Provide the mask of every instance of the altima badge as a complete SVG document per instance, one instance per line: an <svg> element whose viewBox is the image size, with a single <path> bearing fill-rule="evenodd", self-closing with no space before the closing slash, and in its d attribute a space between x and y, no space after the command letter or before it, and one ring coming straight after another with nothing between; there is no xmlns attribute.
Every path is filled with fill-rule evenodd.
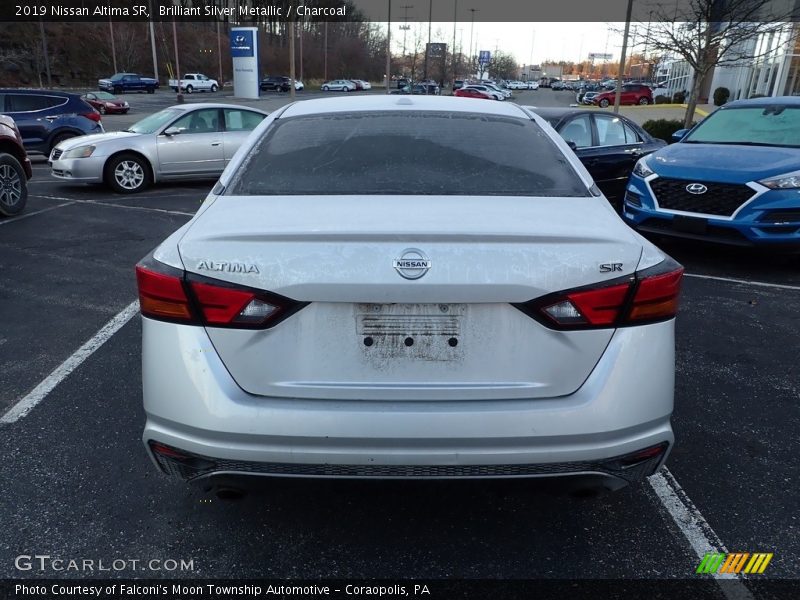
<svg viewBox="0 0 800 600"><path fill-rule="evenodd" d="M410 248L403 251L399 257L393 260L393 266L402 277L411 280L419 279L425 275L431 267L431 262L425 254L421 250L414 248Z"/></svg>
<svg viewBox="0 0 800 600"><path fill-rule="evenodd" d="M207 260L201 260L197 266L197 270L204 270L225 272L232 273L259 273L257 266L253 264L230 262L218 262Z"/></svg>
<svg viewBox="0 0 800 600"><path fill-rule="evenodd" d="M688 185L685 188L688 193L698 195L706 193L708 188L704 185L700 183L692 183Z"/></svg>

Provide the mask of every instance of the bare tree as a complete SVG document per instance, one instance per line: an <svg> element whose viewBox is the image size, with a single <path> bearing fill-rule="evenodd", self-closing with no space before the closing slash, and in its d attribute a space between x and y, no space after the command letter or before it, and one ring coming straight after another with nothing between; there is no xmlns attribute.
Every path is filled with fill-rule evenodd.
<svg viewBox="0 0 800 600"><path fill-rule="evenodd" d="M694 118L695 109L704 80L715 67L749 64L773 51L768 44L757 46L758 38L771 34L794 36L791 22L794 11L794 2L779 0L680 0L674 5L663 3L651 4L642 12L648 15L649 23L645 34L637 40L637 46L644 45L652 52L680 57L688 63L693 72L693 80L683 125L689 128Z"/></svg>

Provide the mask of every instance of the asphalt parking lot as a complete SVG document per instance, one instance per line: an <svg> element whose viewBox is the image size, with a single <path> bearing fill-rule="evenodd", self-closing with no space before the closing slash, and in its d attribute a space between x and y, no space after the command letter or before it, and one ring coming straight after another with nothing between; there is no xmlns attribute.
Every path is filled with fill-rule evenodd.
<svg viewBox="0 0 800 600"><path fill-rule="evenodd" d="M686 267L681 310L677 321L676 444L665 471L639 487L592 499L558 496L525 486L448 482L417 484L322 482L276 482L270 489L231 503L158 475L141 446L140 321L135 312L134 263L192 216L211 186L210 182L161 185L135 196L118 195L101 186L68 186L50 177L45 161L37 160L26 213L0 222L0 315L0 482L0 514L5 534L0 537L0 577L77 576L70 573L19 571L13 561L20 554L46 554L63 557L193 560L192 571L168 573L170 577L391 578L599 578L694 579L703 552L770 552L775 554L766 573L717 589L720 597L759 597L757 578L800 579L800 501L797 496L800 410L800 384L797 376L800 303L800 257L661 240L656 242ZM123 129L148 113L173 103L174 93L128 96L134 108L130 115L103 117L107 130ZM540 90L520 93L520 104L567 105L575 94ZM274 94L251 104L271 110L287 102L288 95ZM190 101L229 100L225 95L194 95ZM111 575L134 577L164 575L125 571ZM33 408L24 414L13 412L20 403ZM319 96L320 92L303 92L297 99Z"/></svg>

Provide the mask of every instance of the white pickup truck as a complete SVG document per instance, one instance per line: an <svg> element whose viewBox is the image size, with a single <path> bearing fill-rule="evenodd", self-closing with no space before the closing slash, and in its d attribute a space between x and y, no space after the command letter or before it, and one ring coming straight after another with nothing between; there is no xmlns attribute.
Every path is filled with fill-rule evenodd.
<svg viewBox="0 0 800 600"><path fill-rule="evenodd" d="M216 92L219 88L219 83L215 80L209 78L203 74L199 73L188 73L179 81L176 79L169 79L169 85L173 91L178 91L178 86L180 83L180 90L190 94L196 91L205 91Z"/></svg>

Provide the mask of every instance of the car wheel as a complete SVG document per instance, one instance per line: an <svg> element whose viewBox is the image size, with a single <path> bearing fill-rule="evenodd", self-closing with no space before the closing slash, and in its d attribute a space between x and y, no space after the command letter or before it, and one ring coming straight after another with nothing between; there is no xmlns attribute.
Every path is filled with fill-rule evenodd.
<svg viewBox="0 0 800 600"><path fill-rule="evenodd" d="M638 104L641 105L648 105L649 103L649 101L647 97L642 97L641 99L640 97Z"/></svg>
<svg viewBox="0 0 800 600"><path fill-rule="evenodd" d="M13 216L20 213L24 209L27 199L28 194L27 187L27 180L22 166L16 158L9 154L0 154L0 215L5 216Z"/></svg>
<svg viewBox="0 0 800 600"><path fill-rule="evenodd" d="M186 86L185 90L187 94L192 94L193 92L193 86L189 85L187 86Z"/></svg>
<svg viewBox="0 0 800 600"><path fill-rule="evenodd" d="M113 87L113 94L117 95L121 94L122 90L122 88L118 86L114 86L116 87Z"/></svg>
<svg viewBox="0 0 800 600"><path fill-rule="evenodd" d="M75 135L71 133L61 133L54 137L51 143L50 148L50 152L52 152L53 148L62 142L68 139L75 137Z"/></svg>
<svg viewBox="0 0 800 600"><path fill-rule="evenodd" d="M98 110L101 115L105 115L106 113L106 107L102 105L98 108Z"/></svg>
<svg viewBox="0 0 800 600"><path fill-rule="evenodd" d="M218 89L218 87L216 85L212 84L210 91L213 93L217 91Z"/></svg>
<svg viewBox="0 0 800 600"><path fill-rule="evenodd" d="M329 91L329 87L327 86L322 86L321 90L325 92Z"/></svg>
<svg viewBox="0 0 800 600"><path fill-rule="evenodd" d="M609 100L604 98L599 102L599 106L603 108L607 108L609 105Z"/></svg>
<svg viewBox="0 0 800 600"><path fill-rule="evenodd" d="M148 90L147 88L147 93L150 94L154 94L155 92L155 88L149 88Z"/></svg>
<svg viewBox="0 0 800 600"><path fill-rule="evenodd" d="M112 189L118 193L138 193L147 188L152 183L152 177L150 173L150 168L145 159L134 154L120 154L109 160L105 169L105 180Z"/></svg>

